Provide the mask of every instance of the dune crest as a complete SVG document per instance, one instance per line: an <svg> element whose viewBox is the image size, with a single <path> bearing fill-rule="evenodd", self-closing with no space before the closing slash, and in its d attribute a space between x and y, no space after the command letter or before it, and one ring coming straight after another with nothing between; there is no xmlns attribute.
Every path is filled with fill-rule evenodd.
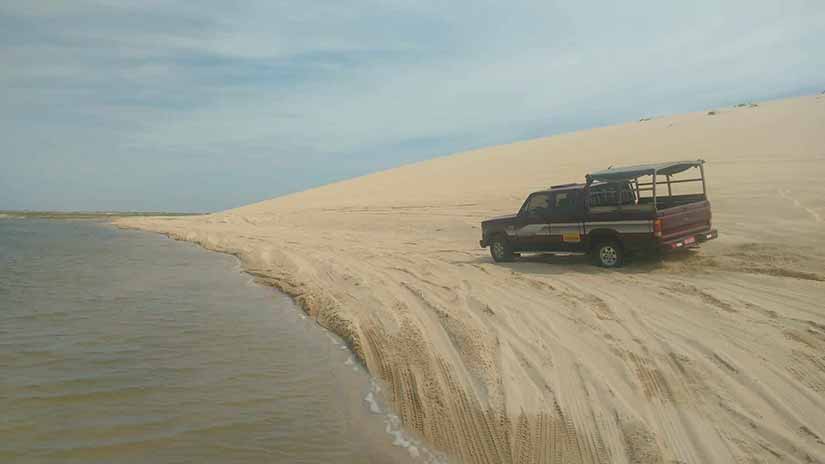
<svg viewBox="0 0 825 464"><path fill-rule="evenodd" d="M250 274L293 295L314 319L345 338L373 374L386 383L388 395L407 428L466 463L648 463L825 462L825 159L825 96L815 96L654 119L467 152L406 166L203 217L119 219L117 225L159 232L240 257ZM554 184L583 180L585 173L608 166L692 158L705 158L709 193L720 238L697 251L658 261L639 260L616 272L596 268L580 257L526 257L515 263L495 264L478 245L482 218L514 212L528 192Z"/></svg>

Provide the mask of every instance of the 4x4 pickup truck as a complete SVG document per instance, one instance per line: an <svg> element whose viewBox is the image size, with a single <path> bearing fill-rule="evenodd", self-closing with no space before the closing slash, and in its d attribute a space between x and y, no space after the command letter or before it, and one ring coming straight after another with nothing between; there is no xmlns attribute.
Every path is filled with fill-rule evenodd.
<svg viewBox="0 0 825 464"><path fill-rule="evenodd" d="M717 231L711 227L711 207L707 197L703 160L696 160L613 168L586 175L586 183L558 185L530 194L517 214L489 219L482 222L481 247L488 247L495 262L510 261L518 252L570 252L589 253L596 264L606 267L616 267L622 265L625 254L642 251L665 251L694 247L700 243L717 237ZM673 179L674 175L698 169L698 177ZM701 183L701 193L690 193L696 186Z"/></svg>

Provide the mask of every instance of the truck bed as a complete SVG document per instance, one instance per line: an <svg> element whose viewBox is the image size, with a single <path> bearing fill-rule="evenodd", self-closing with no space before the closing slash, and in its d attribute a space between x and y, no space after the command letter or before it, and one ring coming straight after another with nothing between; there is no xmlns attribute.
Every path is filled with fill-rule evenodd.
<svg viewBox="0 0 825 464"><path fill-rule="evenodd" d="M673 202L658 201L656 218L662 221L662 230L661 243L666 244L672 241L681 239L685 237L710 232L712 215L710 202L705 199L704 195L685 195L672 198ZM666 197L660 200L668 200Z"/></svg>
<svg viewBox="0 0 825 464"><path fill-rule="evenodd" d="M655 237L657 247L668 249L679 248L692 245L715 237L717 233L712 230L711 221L712 216L710 203L704 194L694 194L690 195L676 195L657 198L656 211L653 210L652 198L642 198L636 205L623 205L620 210L598 214L591 214L584 228L598 228L601 222L614 220L637 220L641 219L650 220L650 232L654 232L655 220L661 220L661 237Z"/></svg>
<svg viewBox="0 0 825 464"><path fill-rule="evenodd" d="M679 195L659 197L657 199L657 209L661 211L664 210L679 206L706 201L706 196L703 194L690 194L688 195ZM639 204L649 204L653 201L649 197L640 199Z"/></svg>

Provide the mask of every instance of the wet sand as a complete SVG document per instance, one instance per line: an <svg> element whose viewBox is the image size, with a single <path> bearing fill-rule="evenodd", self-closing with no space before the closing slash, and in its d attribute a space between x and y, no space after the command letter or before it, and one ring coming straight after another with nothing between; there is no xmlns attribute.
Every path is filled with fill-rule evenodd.
<svg viewBox="0 0 825 464"><path fill-rule="evenodd" d="M389 398L407 427L466 463L531 462L574 463L642 463L825 462L825 182L825 95L761 103L751 106L659 118L478 150L406 166L207 216L186 218L129 218L116 221L118 225L159 232L241 257L244 267L260 281L283 289L323 326L342 336L373 374L385 382ZM478 248L482 218L515 212L528 192L554 184L581 181L585 173L614 165L705 158L710 198L720 238L696 251L659 260L638 260L615 272L595 268L579 257L533 256L508 264L493 264L486 250Z"/></svg>

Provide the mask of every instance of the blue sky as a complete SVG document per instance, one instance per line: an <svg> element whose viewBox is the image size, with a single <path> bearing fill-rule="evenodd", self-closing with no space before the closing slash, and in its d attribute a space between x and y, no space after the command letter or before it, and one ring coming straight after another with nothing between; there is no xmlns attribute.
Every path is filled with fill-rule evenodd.
<svg viewBox="0 0 825 464"><path fill-rule="evenodd" d="M825 4L821 1L731 1L535 2L368 0L304 1L32 1L0 3L0 209L217 211L401 164L472 148L657 115L684 112L755 100L825 91Z"/></svg>

